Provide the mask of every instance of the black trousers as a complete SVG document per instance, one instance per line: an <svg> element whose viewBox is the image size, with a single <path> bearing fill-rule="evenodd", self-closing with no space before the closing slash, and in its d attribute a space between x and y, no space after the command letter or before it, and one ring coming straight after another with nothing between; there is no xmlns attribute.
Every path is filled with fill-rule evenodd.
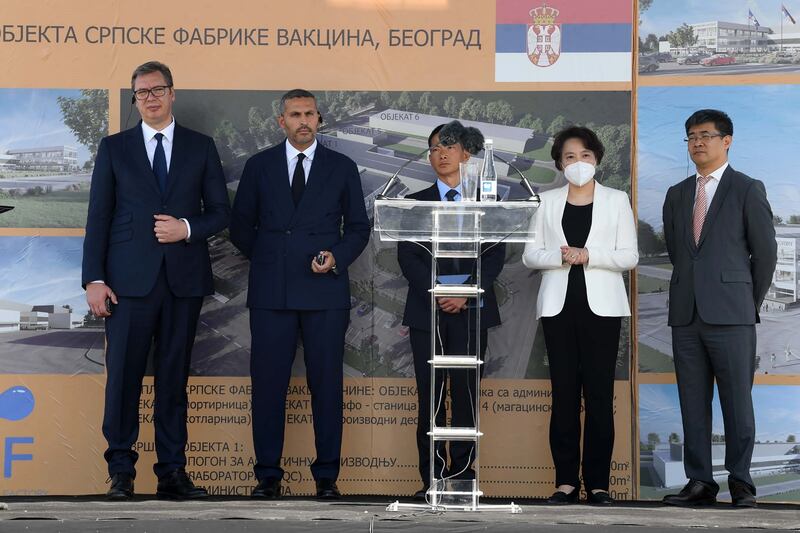
<svg viewBox="0 0 800 533"><path fill-rule="evenodd" d="M431 369L428 362L431 358L431 332L411 327L410 336L418 394L418 410L417 443L419 458L419 470L423 484L428 485L430 473L430 415L431 411L430 398ZM436 371L435 384L436 395L435 400L436 424L440 427L446 426L447 414L447 388L449 384L451 416L450 427L475 427L475 417L473 401L476 396L475 383L475 371L468 369L448 369ZM466 441L453 441L449 443L449 467L447 450L444 442L439 441L434 456L434 469L436 478L440 479L451 475L461 479L473 479L475 474L471 467L475 458L474 443ZM455 315L440 313L439 332L437 336L437 351L444 354L461 355L474 352L476 336L474 329L468 331L466 312ZM487 330L483 329L480 334L480 360L484 358L488 337ZM440 397L444 391L445 398Z"/></svg>
<svg viewBox="0 0 800 533"><path fill-rule="evenodd" d="M687 478L702 481L714 485L711 450L713 386L716 381L723 418L725 435L725 465L730 478L746 483L755 491L750 469L755 440L755 420L751 393L755 370L756 334L755 325L713 325L705 323L695 311L693 322L686 326L672 327L673 350L684 435L684 467Z"/></svg>
<svg viewBox="0 0 800 533"><path fill-rule="evenodd" d="M608 490L611 458L614 440L613 400L614 394L614 378L621 324L621 317L602 317L594 314L584 301L576 305L567 304L559 315L541 318L547 349L552 389L552 405L550 425L550 446L556 472L556 486L565 484L580 487L579 469L581 460L580 446L581 428L580 424L581 398L583 394L585 412L582 467L584 485L587 490L599 489Z"/></svg>
<svg viewBox="0 0 800 533"><path fill-rule="evenodd" d="M277 310L250 308L251 335L252 427L256 463L253 470L258 481L269 477L280 478L284 475L281 462L284 443L286 399L293 361L296 353L298 336L302 335L307 384L310 389L316 452L317 456L310 468L314 479L337 479L340 467L342 435L343 399L343 361L345 334L348 326L350 313L349 309L302 310Z"/></svg>
<svg viewBox="0 0 800 533"><path fill-rule="evenodd" d="M186 465L185 447L187 440L186 420L188 403L186 389L189 373L191 353L203 297L178 298L171 293L163 265L155 285L147 296L137 298L119 297L112 314L105 321L107 343L106 356L107 375L103 432L109 446L104 455L108 463L109 475L125 472L135 476L135 464L139 456L132 448L139 435L139 401L150 348L155 342L154 371L155 394L154 417L157 462L154 466L155 473L159 478Z"/></svg>

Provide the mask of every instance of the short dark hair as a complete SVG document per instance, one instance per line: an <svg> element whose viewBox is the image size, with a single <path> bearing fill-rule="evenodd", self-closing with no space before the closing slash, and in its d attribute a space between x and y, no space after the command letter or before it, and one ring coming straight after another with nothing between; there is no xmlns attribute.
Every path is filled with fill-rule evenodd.
<svg viewBox="0 0 800 533"><path fill-rule="evenodd" d="M163 75L165 82L169 87L173 87L173 79L172 74L168 66L158 61L149 61L137 67L133 72L131 79L131 90L135 90L135 81L139 76L157 72L161 73Z"/></svg>
<svg viewBox="0 0 800 533"><path fill-rule="evenodd" d="M601 164L605 149L595 132L588 128L581 126L570 126L555 135L554 142L551 151L551 156L555 163L557 169L563 171L561 160L564 144L570 139L576 138L580 140L585 148L593 152L598 164Z"/></svg>
<svg viewBox="0 0 800 533"><path fill-rule="evenodd" d="M316 105L316 98L314 94L304 89L297 88L289 91L282 95L279 105L279 114L283 114L285 110L285 104L287 100L298 98L310 98L314 99Z"/></svg>
<svg viewBox="0 0 800 533"><path fill-rule="evenodd" d="M733 136L733 123L729 116L723 111L712 109L701 109L693 113L685 122L685 129L687 136L690 128L705 123L710 122L714 123L716 129L724 136Z"/></svg>
<svg viewBox="0 0 800 533"><path fill-rule="evenodd" d="M431 149L433 137L438 134L441 130L446 124L440 124L433 129L428 138L428 145Z"/></svg>

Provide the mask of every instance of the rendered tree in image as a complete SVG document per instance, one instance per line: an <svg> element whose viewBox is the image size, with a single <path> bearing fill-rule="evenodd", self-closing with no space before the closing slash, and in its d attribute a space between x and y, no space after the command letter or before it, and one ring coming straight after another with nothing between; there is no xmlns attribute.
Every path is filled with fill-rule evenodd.
<svg viewBox="0 0 800 533"><path fill-rule="evenodd" d="M108 134L108 94L106 90L92 89L81 89L81 97L71 97L59 96L57 100L62 113L64 123L74 134L78 141L90 151L90 159L93 163L96 156L98 147L101 139Z"/></svg>

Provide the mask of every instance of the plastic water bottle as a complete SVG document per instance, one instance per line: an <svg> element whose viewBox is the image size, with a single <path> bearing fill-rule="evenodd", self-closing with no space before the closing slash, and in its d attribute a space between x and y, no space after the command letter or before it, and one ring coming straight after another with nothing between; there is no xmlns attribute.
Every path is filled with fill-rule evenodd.
<svg viewBox="0 0 800 533"><path fill-rule="evenodd" d="M485 139L484 146L484 157L481 169L480 178L480 200L483 202L490 201L492 202L497 201L497 174L494 161L493 150L493 141L490 139Z"/></svg>

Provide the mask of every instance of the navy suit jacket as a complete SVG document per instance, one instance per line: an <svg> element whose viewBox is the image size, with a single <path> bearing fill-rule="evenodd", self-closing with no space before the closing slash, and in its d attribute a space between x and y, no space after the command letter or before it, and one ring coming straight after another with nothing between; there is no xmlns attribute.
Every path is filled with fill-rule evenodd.
<svg viewBox="0 0 800 533"><path fill-rule="evenodd" d="M432 259L429 243L418 243L400 241L398 245L397 257L401 270L409 285L403 320L404 325L417 329L430 330L431 324L431 301L430 296ZM494 288L494 283L502 270L505 259L505 244L482 244L481 267L481 286L484 290L483 297L483 306L481 310L481 329L486 329L501 324ZM425 201L441 201L438 187L435 182L431 187L407 196L410 199ZM453 261L440 259L438 264L440 273L450 273ZM475 260L461 259L461 263L466 261L468 270L475 276Z"/></svg>
<svg viewBox="0 0 800 533"><path fill-rule="evenodd" d="M668 322L670 326L684 326L691 323L695 309L705 323L719 325L750 325L759 321L758 311L770 286L777 259L777 246L772 214L763 183L734 170L730 165L723 174L708 210L700 236L699 245L695 243L693 233L693 213L696 188L696 176L691 176L668 190L663 209L664 236L673 269L669 292L669 313Z"/></svg>
<svg viewBox="0 0 800 533"><path fill-rule="evenodd" d="M370 230L358 168L349 157L327 148L318 142L305 190L299 205L295 207L291 193L284 141L251 157L245 165L234 203L230 233L233 244L251 261L247 305L251 308L307 310L334 309L350 309L350 298L348 268L358 257L368 243ZM338 272L318 274L311 271L311 260L324 249L333 252Z"/></svg>
<svg viewBox="0 0 800 533"><path fill-rule="evenodd" d="M140 122L135 127L104 138L99 145L92 178L82 264L82 285L101 279L120 297L141 297L147 295L154 286L161 267L165 266L170 289L176 297L201 297L213 293L213 278L206 239L225 228L229 221L230 206L220 159L213 140L209 137L176 124L166 191L162 193L147 156ZM191 240L161 245L154 235L155 214L165 214L188 220L191 228Z"/></svg>

